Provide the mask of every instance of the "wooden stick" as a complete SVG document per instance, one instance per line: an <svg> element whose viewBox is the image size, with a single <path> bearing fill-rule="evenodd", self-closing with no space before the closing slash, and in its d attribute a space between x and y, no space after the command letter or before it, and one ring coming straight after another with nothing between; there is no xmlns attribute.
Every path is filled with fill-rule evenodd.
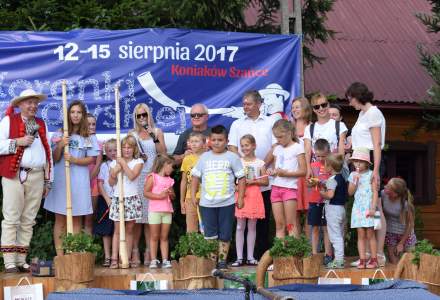
<svg viewBox="0 0 440 300"><path fill-rule="evenodd" d="M125 216L124 197L123 176L122 169L118 174L118 180L119 202L119 216L120 234L120 238L119 251L121 259L121 268L128 268L129 266L127 248L125 233ZM116 130L117 152L117 158L122 158L121 151L120 126L120 102L119 86L115 85L115 116Z"/></svg>
<svg viewBox="0 0 440 300"><path fill-rule="evenodd" d="M73 234L73 221L72 210L71 189L70 166L70 162L66 160L65 161L66 197L66 211L67 229L67 233ZM62 82L62 90L63 112L63 133L64 137L69 137L68 126L68 114L67 99L66 82L64 79ZM69 145L64 145L64 153L69 155Z"/></svg>

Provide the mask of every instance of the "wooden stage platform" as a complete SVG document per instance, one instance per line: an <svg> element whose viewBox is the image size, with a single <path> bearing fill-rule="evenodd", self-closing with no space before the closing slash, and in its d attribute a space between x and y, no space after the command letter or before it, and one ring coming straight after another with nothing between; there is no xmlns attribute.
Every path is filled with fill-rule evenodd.
<svg viewBox="0 0 440 300"><path fill-rule="evenodd" d="M172 274L171 269L163 269L150 270L146 267L142 267L131 269L111 269L96 266L95 271L95 278L90 287L114 289L130 289L130 280L135 280L137 274L144 274L149 272L153 274L156 279L161 279L172 280ZM4 299L3 294L3 286L15 286L21 277L27 276L31 283L42 283L43 285L44 296L55 290L55 281L54 277L34 277L24 273L16 274L12 274L0 273L0 299ZM360 284L363 277L367 277L371 278L376 270L359 270L355 268L347 267L344 269L335 270L339 277L350 277L353 284ZM392 278L396 265L387 264L386 267L382 268L382 269L388 278ZM233 268L229 268L230 272L251 270L255 270L255 267L245 266L247 267ZM328 271L322 265L321 272L321 276L325 276ZM269 287L273 285L271 273L269 271ZM223 285L223 281L219 281L219 286Z"/></svg>

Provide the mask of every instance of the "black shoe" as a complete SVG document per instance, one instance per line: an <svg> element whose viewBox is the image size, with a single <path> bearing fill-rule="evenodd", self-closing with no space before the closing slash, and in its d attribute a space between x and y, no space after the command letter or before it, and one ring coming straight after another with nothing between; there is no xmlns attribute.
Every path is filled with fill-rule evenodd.
<svg viewBox="0 0 440 300"><path fill-rule="evenodd" d="M27 273L31 271L31 268L29 264L25 263L23 265L19 266L17 266L19 272L23 273Z"/></svg>
<svg viewBox="0 0 440 300"><path fill-rule="evenodd" d="M243 259L237 259L233 264L232 262L231 267L240 267L244 265Z"/></svg>
<svg viewBox="0 0 440 300"><path fill-rule="evenodd" d="M226 261L219 261L217 264L217 269L222 270L228 270L228 266Z"/></svg>

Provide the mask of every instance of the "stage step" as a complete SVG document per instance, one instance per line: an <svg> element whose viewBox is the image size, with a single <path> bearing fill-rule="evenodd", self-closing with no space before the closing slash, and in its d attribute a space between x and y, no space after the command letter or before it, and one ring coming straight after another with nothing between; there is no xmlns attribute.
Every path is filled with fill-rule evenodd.
<svg viewBox="0 0 440 300"><path fill-rule="evenodd" d="M156 279L163 279L172 281L172 273L171 269L161 269L151 270L147 267L141 267L133 269L111 269L96 266L95 271L95 279L93 282L91 287L114 289L129 289L131 280L135 280L137 274L152 273ZM55 281L54 277L35 277L21 273L22 274L10 274L4 273L0 273L0 299L4 299L3 294L3 286L16 286L21 277L27 276L31 283L42 283L45 297L51 292L55 290ZM335 270L339 277L350 277L353 284L360 284L363 277L371 278L376 270L360 270L348 267L345 269ZM234 272L238 271L249 272L255 271L256 267L252 266L242 266L244 267L230 268L228 272ZM395 265L388 264L382 269L388 278L392 278L395 269ZM320 272L323 277L327 274L328 270L323 265ZM269 287L273 286L272 272L269 272ZM223 283L220 279L219 286L222 287Z"/></svg>

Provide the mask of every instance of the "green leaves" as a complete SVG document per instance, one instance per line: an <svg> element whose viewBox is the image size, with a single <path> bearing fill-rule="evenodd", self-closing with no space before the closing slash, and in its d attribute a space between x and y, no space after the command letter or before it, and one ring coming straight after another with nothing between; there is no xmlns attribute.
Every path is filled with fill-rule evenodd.
<svg viewBox="0 0 440 300"><path fill-rule="evenodd" d="M440 256L440 251L435 249L434 248L433 246L428 240L424 239L425 240L418 241L416 244L415 249L411 252L414 254L414 258L412 261L413 264L419 265L420 263L420 254L422 253L429 254L435 256Z"/></svg>
<svg viewBox="0 0 440 300"><path fill-rule="evenodd" d="M76 234L67 234L62 237L62 247L65 253L82 252L88 252L96 254L100 251L101 247L100 245L95 243L92 236L83 232Z"/></svg>
<svg viewBox="0 0 440 300"><path fill-rule="evenodd" d="M179 241L175 249L171 255L173 258L186 256L189 255L194 255L200 257L209 258L213 254L217 253L218 247L217 240L206 240L202 234L198 233L188 233L180 237Z"/></svg>
<svg viewBox="0 0 440 300"><path fill-rule="evenodd" d="M285 257L294 256L302 258L304 257L311 256L312 250L310 243L305 235L301 235L299 239L292 236L288 236L284 238L275 238L273 246L270 250L270 255L273 257Z"/></svg>

